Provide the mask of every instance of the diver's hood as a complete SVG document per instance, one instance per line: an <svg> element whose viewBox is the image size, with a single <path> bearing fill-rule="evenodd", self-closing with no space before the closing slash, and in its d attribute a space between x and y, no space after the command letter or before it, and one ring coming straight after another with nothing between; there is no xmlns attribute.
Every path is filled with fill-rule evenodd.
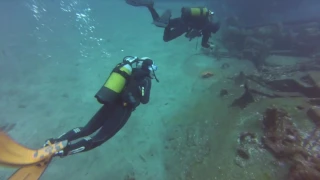
<svg viewBox="0 0 320 180"><path fill-rule="evenodd" d="M151 58L147 57L137 58L139 57L133 56L126 56L123 60L123 62L128 63L132 64L131 65L135 64L136 66L136 68L140 68L140 69L149 71L150 72L150 76L151 78L155 78L158 83L159 81L156 76L154 72L158 70L158 68L154 63L154 62Z"/></svg>

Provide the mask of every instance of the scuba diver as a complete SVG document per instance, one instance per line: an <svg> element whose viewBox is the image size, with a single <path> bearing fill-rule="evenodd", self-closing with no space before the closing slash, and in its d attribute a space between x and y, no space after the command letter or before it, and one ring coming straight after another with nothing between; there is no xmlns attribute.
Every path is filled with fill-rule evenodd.
<svg viewBox="0 0 320 180"><path fill-rule="evenodd" d="M104 104L84 127L77 127L63 134L57 138L52 138L47 140L44 146L67 140L67 146L62 150L57 152L54 156L59 156L61 157L91 150L102 144L115 135L125 124L128 120L131 114L140 104L147 104L149 101L151 86L151 79L155 79L159 82L155 74L157 67L150 58L145 57L139 58L131 56L128 56L124 58L122 63L120 63L114 68L106 82L97 93L95 97L99 103ZM72 143L72 141L82 138L77 143ZM91 137L89 136L98 130L97 134Z"/></svg>
<svg viewBox="0 0 320 180"><path fill-rule="evenodd" d="M11 176L5 179L12 180L19 180L23 179L34 180L39 179L48 167L53 157L59 156L61 157L91 150L101 145L116 134L125 124L128 120L132 112L141 104L147 104L149 101L151 86L151 78L159 82L155 74L157 67L151 59L147 57L140 58L131 56L127 56L113 69L105 83L96 94L95 97L102 106L98 111L84 127L75 128L65 133L57 138L52 138L47 140L42 148L36 149L32 149L24 146L17 142L12 138L0 127L0 166L13 167L19 168ZM98 132L90 138L94 132ZM74 140L80 140L75 143Z"/></svg>
<svg viewBox="0 0 320 180"><path fill-rule="evenodd" d="M154 4L153 0L126 0L126 3L133 6L140 6L147 7L150 12L153 19L153 23L158 27L164 28L163 40L166 42L170 41L180 36L186 32L185 36L191 40L196 37L202 37L202 41L201 45L205 48L212 48L215 46L208 42L211 35L211 33L216 33L220 28L220 23L214 23L213 20L214 12L205 7L197 7L191 8L183 7L181 10L181 17L171 19L171 10L166 10L160 17L154 8Z"/></svg>

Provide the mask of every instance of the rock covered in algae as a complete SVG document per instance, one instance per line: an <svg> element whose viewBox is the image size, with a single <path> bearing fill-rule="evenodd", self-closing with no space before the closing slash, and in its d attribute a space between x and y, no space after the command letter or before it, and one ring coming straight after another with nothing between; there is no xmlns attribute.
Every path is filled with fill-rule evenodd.
<svg viewBox="0 0 320 180"><path fill-rule="evenodd" d="M279 159L284 160L292 164L288 175L288 180L316 180L320 179L320 139L320 131L317 127L311 132L310 132L306 138L302 137L297 128L292 121L291 118L286 111L280 109L274 108L268 108L265 113L264 120L263 118L264 131L263 142L268 149L273 153L273 155Z"/></svg>

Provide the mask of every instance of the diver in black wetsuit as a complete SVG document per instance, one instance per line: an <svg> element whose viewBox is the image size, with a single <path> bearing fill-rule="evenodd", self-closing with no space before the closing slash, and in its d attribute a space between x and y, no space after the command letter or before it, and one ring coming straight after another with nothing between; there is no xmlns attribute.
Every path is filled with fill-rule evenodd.
<svg viewBox="0 0 320 180"><path fill-rule="evenodd" d="M126 0L127 4L134 6L144 6L148 8L153 18L153 22L156 26L165 28L164 32L163 39L166 42L170 41L180 36L186 32L186 37L191 39L195 37L199 37L202 36L202 41L201 45L205 48L211 48L214 46L208 42L208 41L212 33L216 33L220 28L220 24L212 22L212 17L213 19L214 12L209 10L205 7L199 7L191 8L183 7L181 10L181 17L171 19L171 11L169 10L165 11L163 15L159 17L159 15L154 8L154 4L153 0Z"/></svg>
<svg viewBox="0 0 320 180"><path fill-rule="evenodd" d="M125 57L124 61L131 62L130 66L126 69L119 68L112 71L118 74L112 77L112 73L106 83L95 96L103 106L98 111L84 127L75 128L65 133L57 138L52 138L46 141L45 145L51 144L59 141L68 140L68 144L64 150L60 151L55 155L62 157L77 153L91 150L102 144L115 135L125 124L128 120L131 114L140 103L147 104L149 101L151 86L151 79L154 78L158 81L154 73L158 69L150 58L140 58L129 56ZM118 78L120 73L127 81L123 90L115 100L113 103L107 103L103 100L108 98L102 96L108 96L116 91L120 83L113 79ZM128 69L131 70L131 64L136 61L136 67L132 69L132 73L130 76L126 75ZM81 140L75 143L70 142L80 138L82 138ZM93 137L88 136L99 130ZM108 87L114 90L113 92L104 87Z"/></svg>

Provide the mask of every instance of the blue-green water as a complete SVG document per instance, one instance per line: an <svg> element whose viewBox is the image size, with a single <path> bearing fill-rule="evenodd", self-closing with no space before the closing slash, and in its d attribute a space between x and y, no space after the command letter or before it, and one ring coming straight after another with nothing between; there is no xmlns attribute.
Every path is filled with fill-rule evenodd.
<svg viewBox="0 0 320 180"><path fill-rule="evenodd" d="M24 146L34 149L41 147L47 138L56 137L72 128L84 125L101 106L94 97L114 66L127 55L151 57L159 67L157 75L161 83L153 83L149 104L139 106L127 123L114 137L94 150L61 159L56 157L41 178L45 180L57 179L80 180L185 180L222 180L255 179L259 180L284 179L288 167L278 162L263 148L253 148L250 159L240 168L237 158L236 149L240 132L251 131L261 135L261 118L266 106L278 102L270 100L261 101L249 105L244 111L230 106L233 100L242 94L244 89L228 78L242 71L249 74L255 72L255 67L251 62L229 57L219 60L215 57L204 55L212 53L199 47L201 37L190 42L183 36L169 42L162 42L163 29L154 26L147 8L130 6L121 0L94 1L76 0L62 0L40 1L35 0L15 1L0 1L0 5L0 127L12 127L7 133ZM159 1L154 5L160 13L171 8L173 16L179 16L181 6L190 6L207 5L212 8L219 6L215 11L219 20L223 22L227 16L246 11L219 1L210 2L186 1ZM16 169L0 168L0 179L7 179ZM210 39L220 47L223 28ZM213 78L201 79L201 73L206 71L213 72ZM228 89L229 93L226 97L219 97L220 89ZM283 104L291 111L296 104L289 102ZM227 62L231 67L225 70L220 67ZM286 17L286 14L276 14L275 17ZM245 20L249 23L256 23L256 21Z"/></svg>

